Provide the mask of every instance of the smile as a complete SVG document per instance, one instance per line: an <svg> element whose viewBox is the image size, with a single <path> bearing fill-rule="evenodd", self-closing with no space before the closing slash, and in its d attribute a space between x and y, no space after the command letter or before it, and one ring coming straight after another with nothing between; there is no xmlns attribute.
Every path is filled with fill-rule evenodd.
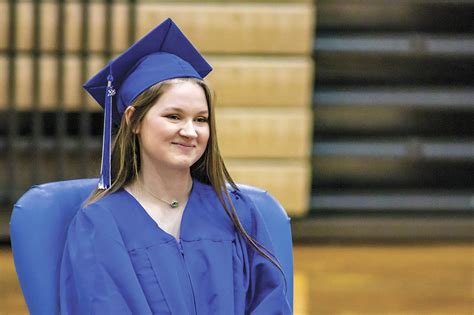
<svg viewBox="0 0 474 315"><path fill-rule="evenodd" d="M196 147L195 145L187 144L172 142L173 145L175 145L186 148L192 148Z"/></svg>

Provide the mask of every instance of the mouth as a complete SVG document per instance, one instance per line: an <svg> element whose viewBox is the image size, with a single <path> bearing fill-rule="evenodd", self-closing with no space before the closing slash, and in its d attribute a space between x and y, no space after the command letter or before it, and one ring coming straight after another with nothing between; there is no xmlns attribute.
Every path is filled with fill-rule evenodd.
<svg viewBox="0 0 474 315"><path fill-rule="evenodd" d="M173 142L171 143L174 145L175 145L186 148L192 148L196 147L196 145L183 143Z"/></svg>

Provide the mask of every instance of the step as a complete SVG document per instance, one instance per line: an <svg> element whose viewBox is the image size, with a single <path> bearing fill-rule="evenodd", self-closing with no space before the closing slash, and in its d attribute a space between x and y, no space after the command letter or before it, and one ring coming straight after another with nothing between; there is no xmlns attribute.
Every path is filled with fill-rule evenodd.
<svg viewBox="0 0 474 315"><path fill-rule="evenodd" d="M91 0L85 11L80 3L66 1L64 7L64 23L60 21L58 4L49 2L40 2L39 9L40 14L39 29L40 36L39 49L43 51L53 51L60 49L58 41L58 29L64 33L64 52L78 52L84 49L89 52L103 52L110 49L113 55L124 50L130 45L129 36L134 33L133 42L145 34L165 19L171 17L202 53L290 54L310 54L315 20L314 6L310 3L173 3L161 3L149 1L140 1L133 7L124 2L116 2L108 7L106 3ZM34 8L33 1L21 1L15 5L16 12L15 31L15 49L22 51L33 50L34 22ZM0 51L13 48L8 40L10 17L7 1L1 1L0 6L0 31ZM111 23L109 39L107 37L107 22ZM110 10L110 21L106 16ZM82 16L84 11L88 16ZM106 46L108 41L110 46Z"/></svg>
<svg viewBox="0 0 474 315"><path fill-rule="evenodd" d="M249 159L226 158L225 163L231 175L236 182L255 186L267 190L278 199L291 216L304 216L308 210L311 179L311 168L308 159L270 159ZM37 158L32 157L32 153L15 154L13 163L7 165L8 161L4 154L0 155L0 171L8 170L0 179L0 202L11 204L33 184L77 178L98 177L100 168L100 151L91 152L84 162L78 151L67 151L60 157L57 149L52 151Z"/></svg>
<svg viewBox="0 0 474 315"><path fill-rule="evenodd" d="M217 93L217 106L227 107L238 106L250 107L261 106L274 106L308 108L311 101L314 64L310 57L278 56L269 57L249 56L220 56L212 55L207 59L215 67L212 73L206 78ZM103 56L97 54L91 55L83 60L79 54L66 54L61 60L55 54L42 54L36 61L38 65L38 87L39 93L36 107L42 111L50 111L57 110L60 104L67 111L81 110L87 102L86 108L91 111L100 111L101 107L89 96L85 94L81 84L103 67L106 62ZM33 109L34 99L34 65L35 60L32 55L23 53L16 56L12 66L7 55L0 54L0 87L3 91L7 91L10 85L13 84L15 97L13 101L15 109L19 111L28 111ZM0 93L0 110L6 110L9 105L9 93ZM25 89L30 92L24 93ZM13 83L8 82L13 79Z"/></svg>
<svg viewBox="0 0 474 315"><path fill-rule="evenodd" d="M444 189L470 189L474 190L474 182L471 177L474 172L474 160L463 160L443 159L433 160L390 157L346 156L328 156L314 156L312 161L313 181L313 191L318 191L330 189L339 189L343 190L358 189L431 189L435 190Z"/></svg>
<svg viewBox="0 0 474 315"><path fill-rule="evenodd" d="M474 57L474 36L470 35L447 35L411 33L401 34L385 33L387 34L353 34L347 35L325 34L318 34L314 46L315 53L326 53L350 55L351 54L371 54L379 56L383 56L387 55L394 56L419 57L449 57L453 58L460 57Z"/></svg>
<svg viewBox="0 0 474 315"><path fill-rule="evenodd" d="M465 160L474 161L474 141L470 139L455 139L451 142L445 142L433 140L422 140L414 138L412 139L394 141L366 140L334 141L318 141L314 143L313 156L318 157L333 156L356 157L379 158L395 158L415 160Z"/></svg>
<svg viewBox="0 0 474 315"><path fill-rule="evenodd" d="M410 31L423 32L430 31L455 33L462 32L469 33L472 29L472 13L474 9L474 3L470 0L427 0L419 1L415 0L393 1L359 0L317 0L318 31L332 31L340 33L347 31L366 31L371 33L385 31Z"/></svg>
<svg viewBox="0 0 474 315"><path fill-rule="evenodd" d="M428 217L405 216L401 217L379 216L381 217L352 217L345 215L333 217L307 217L303 219L296 220L292 220L292 233L294 242L309 242L336 243L340 244L361 243L381 244L386 243L397 243L420 244L420 242L447 242L460 241L472 244L474 222L472 217L454 217L450 216Z"/></svg>
<svg viewBox="0 0 474 315"><path fill-rule="evenodd" d="M459 87L453 88L420 86L418 87L371 87L355 88L351 87L343 88L316 88L313 98L313 106L366 106L383 107L387 106L394 107L423 108L458 109L474 109L474 89L471 87Z"/></svg>
<svg viewBox="0 0 474 315"><path fill-rule="evenodd" d="M472 125L474 118L474 111L463 107L444 108L440 107L429 107L405 106L401 104L397 106L388 105L384 106L368 105L335 105L315 105L313 114L314 126L314 139L331 139L348 137L357 138L367 137L381 139L402 138L406 139L417 138L436 138L451 139L455 141L459 138L474 138L474 129Z"/></svg>
<svg viewBox="0 0 474 315"><path fill-rule="evenodd" d="M288 108L218 108L215 112L217 123L219 145L223 156L227 158L276 158L280 159L303 158L309 160L311 153L312 116L310 109ZM15 151L26 153L32 151L34 144L32 137L33 130L29 129L29 134L15 137L13 147ZM54 151L59 147L60 135L37 135L40 139L36 144L40 151ZM72 152L82 150L83 140L76 129L76 134L64 135L64 150ZM100 132L103 128L96 125L97 131L94 136L89 135L90 141L85 149L96 151L101 146L102 136ZM0 135L0 152L5 152L8 147L8 135ZM78 128L79 121L76 121L74 129ZM20 122L20 124L30 123L30 120ZM51 123L57 123L56 119Z"/></svg>
<svg viewBox="0 0 474 315"><path fill-rule="evenodd" d="M323 51L315 53L315 59L317 63L317 73L315 87L328 86L368 86L373 85L385 87L390 86L424 85L435 86L472 86L474 82L472 71L474 67L474 58L470 56L463 56L449 57L426 55L411 56L402 54L354 53L334 53L330 51Z"/></svg>
<svg viewBox="0 0 474 315"><path fill-rule="evenodd" d="M374 211L380 213L387 211L428 211L432 212L453 211L461 211L474 212L474 193L454 191L399 191L379 192L375 189L373 192L361 191L356 191L346 192L342 191L332 193L328 192L314 192L311 199L311 209L316 212L321 211L329 211L360 212Z"/></svg>

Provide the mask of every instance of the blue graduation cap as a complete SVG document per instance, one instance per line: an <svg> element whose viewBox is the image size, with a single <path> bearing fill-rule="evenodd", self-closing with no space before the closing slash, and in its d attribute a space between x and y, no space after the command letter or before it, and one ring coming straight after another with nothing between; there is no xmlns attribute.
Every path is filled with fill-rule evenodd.
<svg viewBox="0 0 474 315"><path fill-rule="evenodd" d="M84 87L88 92L105 110L101 173L98 189L108 189L111 184L111 174L110 170L111 156L111 135L112 121L119 126L124 112L137 96L150 87L164 80L183 77L190 77L202 79L213 69L172 20L168 18L112 61L84 84Z"/></svg>

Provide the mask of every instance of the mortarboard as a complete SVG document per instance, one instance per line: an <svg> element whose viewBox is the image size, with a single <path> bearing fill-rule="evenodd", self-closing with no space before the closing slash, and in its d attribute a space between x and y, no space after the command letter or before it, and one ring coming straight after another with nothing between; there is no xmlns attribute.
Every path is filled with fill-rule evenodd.
<svg viewBox="0 0 474 315"><path fill-rule="evenodd" d="M150 87L162 81L174 78L185 77L192 77L202 79L213 69L169 17L168 18L112 61L84 84L84 87L88 92L104 109L104 128L101 173L98 188L103 189L110 188L111 182L110 164L111 156L110 148L112 121L119 126L124 111L137 96Z"/></svg>

